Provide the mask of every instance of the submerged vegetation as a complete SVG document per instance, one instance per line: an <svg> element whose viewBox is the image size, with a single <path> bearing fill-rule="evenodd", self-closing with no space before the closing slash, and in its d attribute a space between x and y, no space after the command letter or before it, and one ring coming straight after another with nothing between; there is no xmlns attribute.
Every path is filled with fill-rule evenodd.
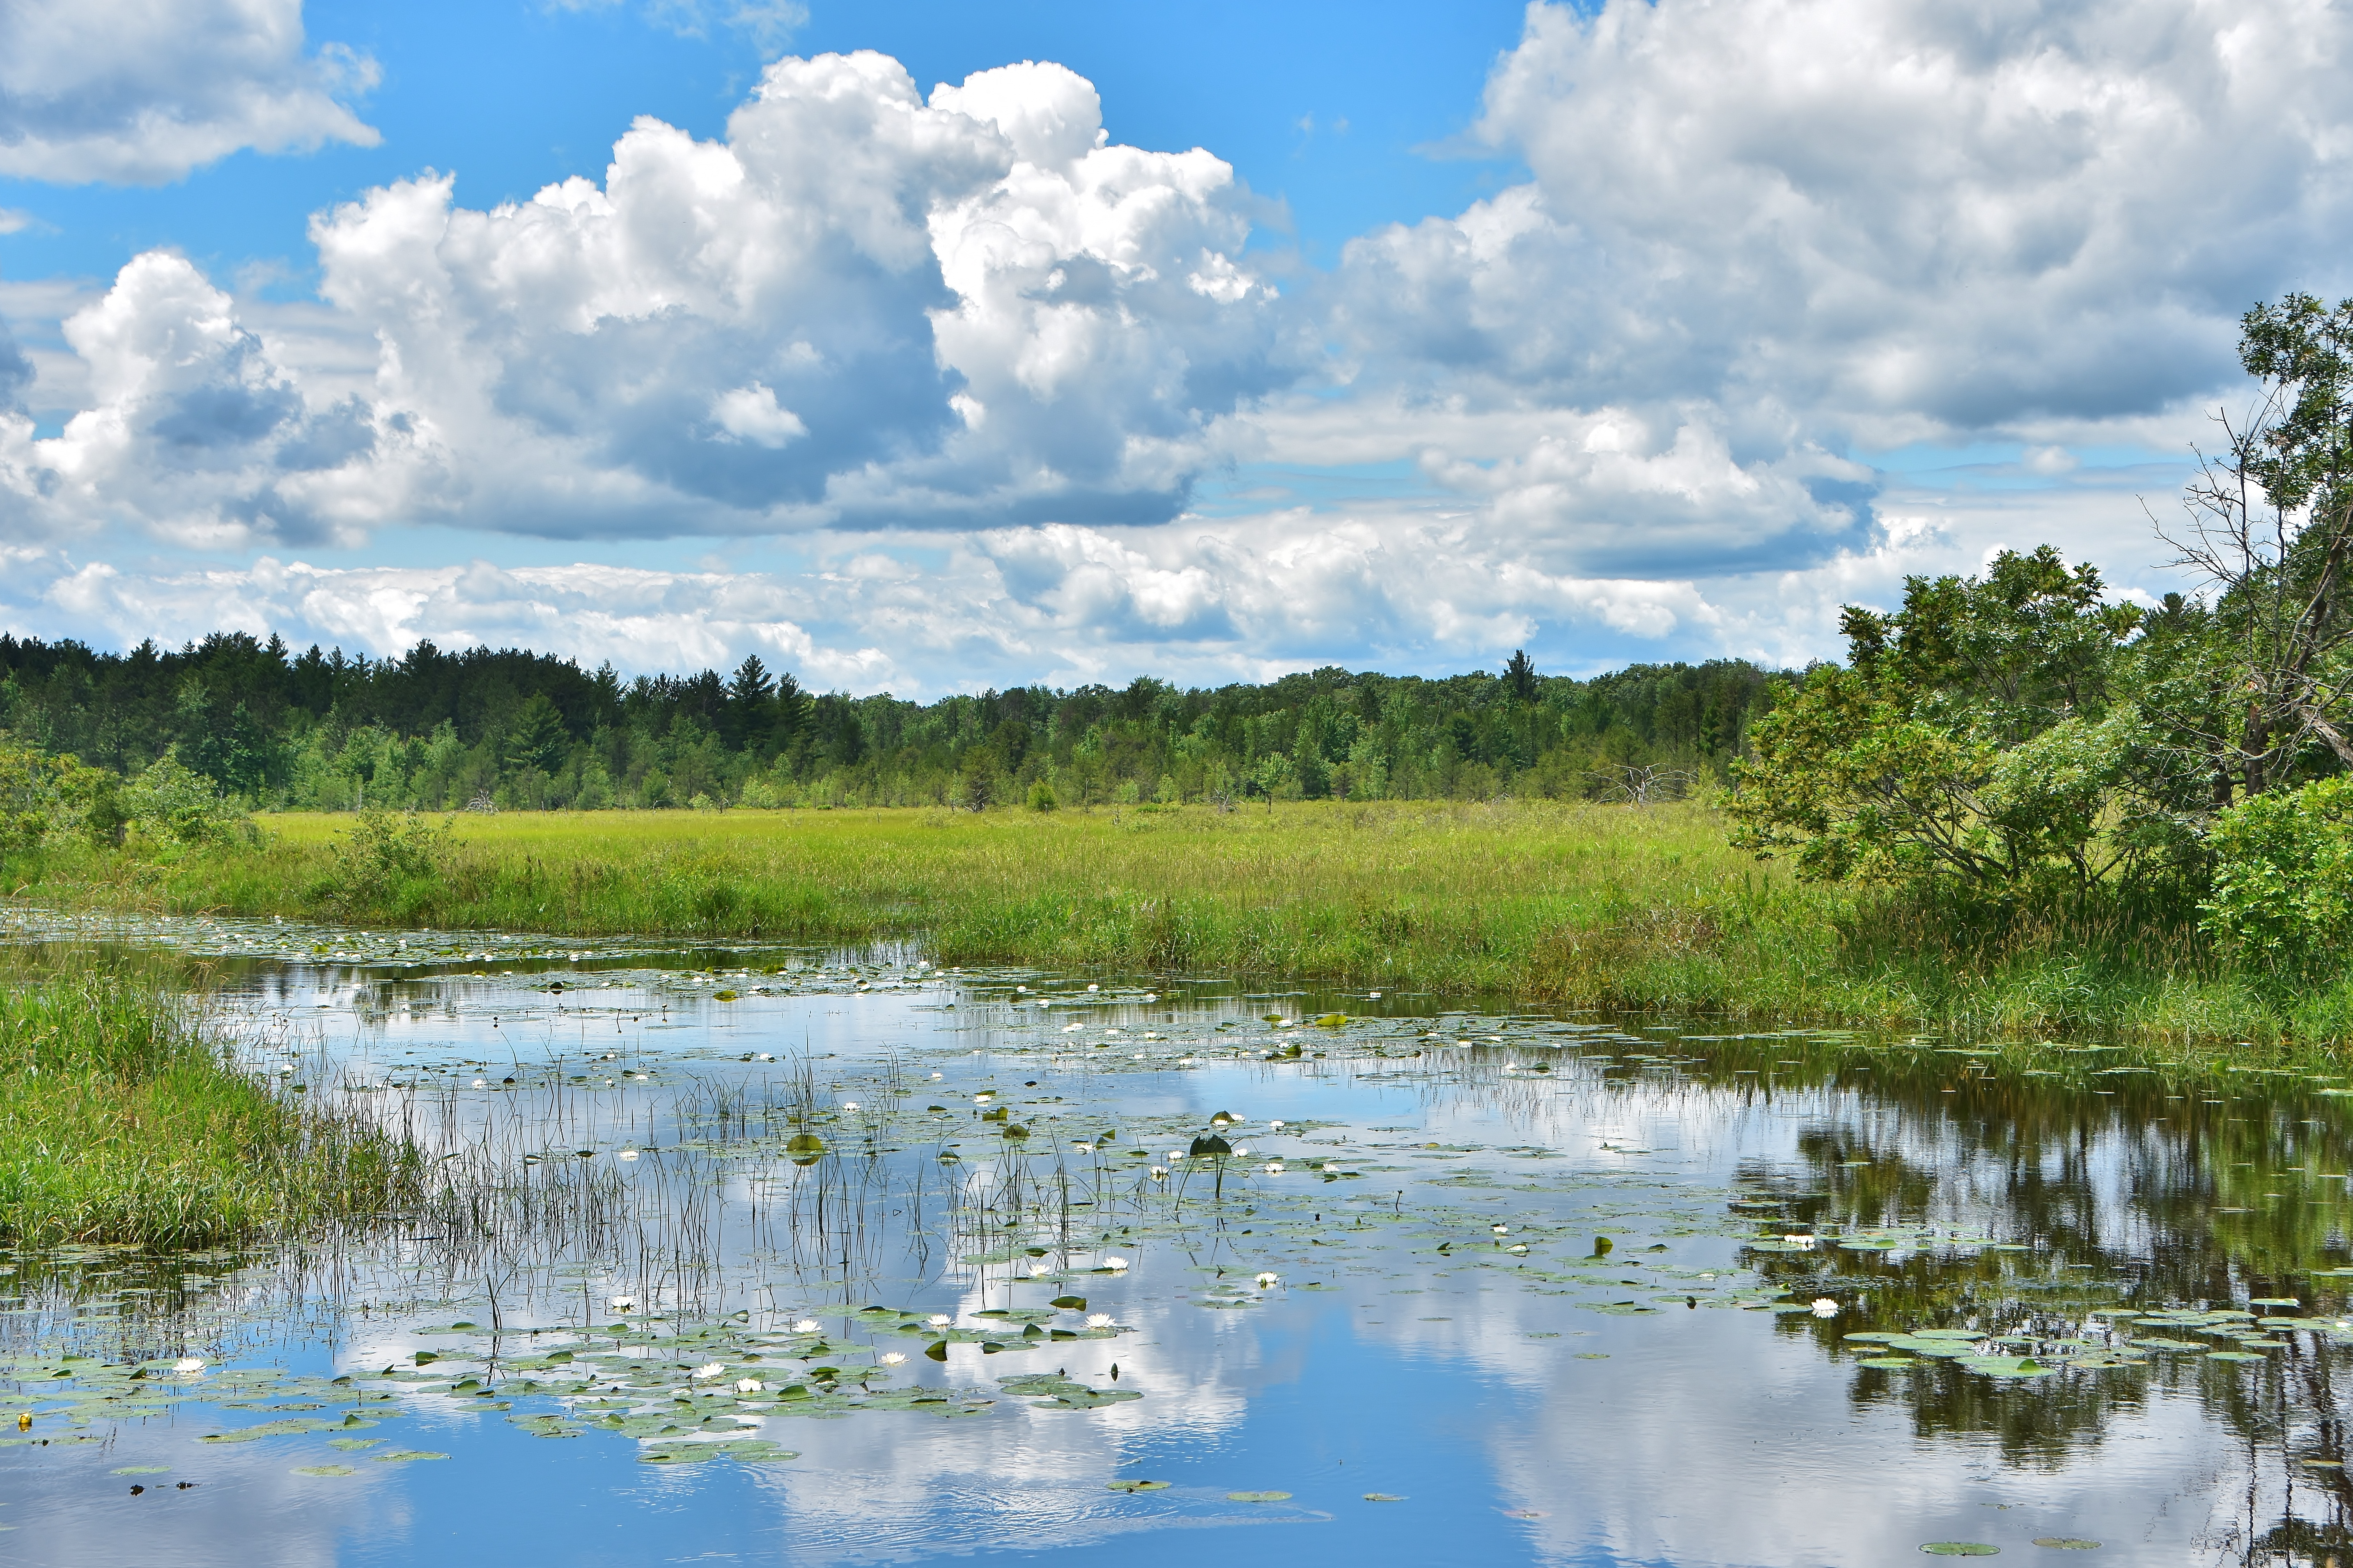
<svg viewBox="0 0 2353 1568"><path fill-rule="evenodd" d="M0 976L0 1237L21 1246L104 1241L175 1247L248 1241L375 1215L408 1198L417 1177L415 1151L360 1119L309 1101L306 1086L272 1087L241 1062L215 1019L171 976L72 956L52 961L19 954Z"/></svg>

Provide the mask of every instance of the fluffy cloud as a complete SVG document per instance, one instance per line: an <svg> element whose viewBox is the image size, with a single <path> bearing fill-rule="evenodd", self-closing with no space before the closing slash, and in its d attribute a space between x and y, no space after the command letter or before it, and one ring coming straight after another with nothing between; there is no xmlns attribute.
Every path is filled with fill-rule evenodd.
<svg viewBox="0 0 2353 1568"><path fill-rule="evenodd" d="M314 225L327 298L384 342L376 403L410 412L435 447L441 506L513 529L567 535L762 532L840 523L955 526L1042 515L1086 521L1156 521L1173 515L1210 453L1212 421L1270 375L1271 293L1234 262L1247 232L1229 168L1205 153L1161 154L1107 145L1092 87L1059 66L1009 66L923 97L896 61L864 53L778 61L716 142L644 119L618 142L602 186L575 178L522 205L480 213L453 206L448 179L406 181L322 216Z"/></svg>
<svg viewBox="0 0 2353 1568"><path fill-rule="evenodd" d="M118 517L139 519L170 542L198 547L237 547L259 539L346 539L398 492L386 489L415 447L407 417L351 399L314 405L258 336L238 322L232 301L180 256L151 251L128 263L108 293L67 319L62 331L85 368L94 405L74 414L56 438L33 439L31 421L0 415L0 519L21 537L83 536ZM6 366L0 362L0 394L5 394Z"/></svg>
<svg viewBox="0 0 2353 1568"><path fill-rule="evenodd" d="M1706 397L1721 403L1736 445L1745 421L1797 417L1881 444L2147 415L2226 380L2238 312L2282 289L2348 283L2341 240L2353 212L2353 102L2340 89L2353 54L2353 13L2323 1L2003 0L1960 8L1929 0L1609 0L1597 14L1532 5L1525 37L1490 79L1480 134L1525 159L1535 178L1461 216L1369 236L1350 251L1345 309L1366 360L1394 359L1583 405Z"/></svg>
<svg viewBox="0 0 2353 1568"><path fill-rule="evenodd" d="M26 458L52 471L33 489L53 531L118 519L175 540L297 541L381 523L453 519L479 527L575 537L780 531L823 524L966 527L1022 520L1147 522L1173 516L1216 451L1217 419L1280 377L1274 291L1237 259L1249 230L1230 168L1205 153L1154 153L1107 143L1093 88L1061 67L1027 64L982 73L924 100L895 60L864 53L776 62L718 142L642 119L618 142L601 185L578 177L488 213L456 206L449 176L405 180L313 219L324 294L349 334L374 337L376 371L362 395L340 396L239 321L229 301L181 258L143 255L65 333L90 367L95 404Z"/></svg>
<svg viewBox="0 0 2353 1568"><path fill-rule="evenodd" d="M380 138L347 104L376 83L375 62L335 44L306 53L301 0L13 0L0 8L0 174L57 182L164 183L243 148L273 152L312 149L331 141L374 146Z"/></svg>
<svg viewBox="0 0 2353 1568"><path fill-rule="evenodd" d="M2314 0L2220 5L2199 0L2003 0L1959 10L1927 0L1609 0L1596 11L1539 4L1490 79L1477 136L1524 159L1534 177L1453 216L1388 227L1351 243L1329 296L1353 396L1291 402L1256 426L1266 456L1293 462L1366 439L1368 409L1423 470L1537 556L1594 573L1726 574L1818 564L1874 549L1881 478L1837 454L1919 442L2033 441L2063 469L2068 442L2182 444L2199 430L2189 406L2229 386L2238 312L2287 288L2353 287L2339 241L2353 216L2353 105L2337 90L2353 41L2353 13Z"/></svg>

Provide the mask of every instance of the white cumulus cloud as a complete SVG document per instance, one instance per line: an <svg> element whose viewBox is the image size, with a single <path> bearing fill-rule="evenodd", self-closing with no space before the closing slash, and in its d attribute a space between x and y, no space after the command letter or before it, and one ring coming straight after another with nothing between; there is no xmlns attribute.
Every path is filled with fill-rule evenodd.
<svg viewBox="0 0 2353 1568"><path fill-rule="evenodd" d="M349 106L379 79L374 60L336 44L307 50L300 0L10 0L0 7L0 175L67 183L161 184L248 147L268 153L314 149L331 142L373 146L380 138Z"/></svg>
<svg viewBox="0 0 2353 1568"><path fill-rule="evenodd" d="M864 53L776 61L718 142L642 118L619 140L601 183L578 176L490 212L459 206L447 174L404 179L313 218L324 296L348 341L374 342L374 376L357 389L342 363L305 364L303 343L263 341L192 264L164 252L140 256L68 329L97 401L72 416L66 436L8 458L54 471L19 489L18 512L59 531L119 521L177 541L287 539L439 519L482 530L579 537L777 532L828 524L955 527L1022 521L1158 521L1180 511L1195 476L1219 458L1219 420L1282 378L1275 296L1239 256L1249 231L1230 168L1207 153L1155 153L1109 143L1093 88L1059 65L1016 65L923 96L897 61ZM163 360L125 345L142 332L178 346Z"/></svg>

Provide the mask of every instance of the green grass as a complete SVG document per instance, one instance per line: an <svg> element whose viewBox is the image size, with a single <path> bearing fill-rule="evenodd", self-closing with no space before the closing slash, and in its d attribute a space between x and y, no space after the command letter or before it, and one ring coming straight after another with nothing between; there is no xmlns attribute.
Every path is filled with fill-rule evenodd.
<svg viewBox="0 0 2353 1568"><path fill-rule="evenodd" d="M198 1003L164 974L115 967L88 957L21 955L0 974L0 1235L20 1245L103 1242L182 1247L254 1240L370 1215L409 1195L417 1177L415 1154L357 1121L317 1110L240 1070Z"/></svg>
<svg viewBox="0 0 2353 1568"><path fill-rule="evenodd" d="M2221 972L2187 912L2094 907L1978 910L1805 885L1726 845L1724 818L1704 804L1633 808L1549 803L1361 805L1324 802L1249 808L971 814L926 809L801 812L518 814L457 817L448 834L354 848L352 816L269 816L261 847L204 853L166 868L95 853L11 867L19 897L63 904L339 918L357 923L831 944L913 938L944 963L1014 963L1101 972L1276 979L1760 1019L1917 1026L1989 1037L2072 1034L2167 1041L2333 1042L2353 1029L2353 988L2273 994Z"/></svg>

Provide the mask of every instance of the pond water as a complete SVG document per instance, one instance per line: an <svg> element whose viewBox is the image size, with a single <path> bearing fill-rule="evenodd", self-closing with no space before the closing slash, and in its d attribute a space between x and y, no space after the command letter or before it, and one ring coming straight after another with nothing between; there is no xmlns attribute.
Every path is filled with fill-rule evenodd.
<svg viewBox="0 0 2353 1568"><path fill-rule="evenodd" d="M169 945L219 960L224 1002L284 1092L343 1096L425 1142L439 1173L431 1202L377 1232L261 1257L69 1250L7 1260L0 1288L0 1557L12 1563L864 1563L972 1554L1153 1564L1254 1552L1311 1561L1862 1565L1967 1553L2061 1562L2353 1564L2337 1377L2349 1369L2347 1078L2250 1069L2193 1078L2086 1046L2006 1072L1982 1050L1813 1030L1727 1036L1702 1026L1452 1008L1427 998L933 969L917 955L728 952L204 921L109 921L70 934Z"/></svg>

